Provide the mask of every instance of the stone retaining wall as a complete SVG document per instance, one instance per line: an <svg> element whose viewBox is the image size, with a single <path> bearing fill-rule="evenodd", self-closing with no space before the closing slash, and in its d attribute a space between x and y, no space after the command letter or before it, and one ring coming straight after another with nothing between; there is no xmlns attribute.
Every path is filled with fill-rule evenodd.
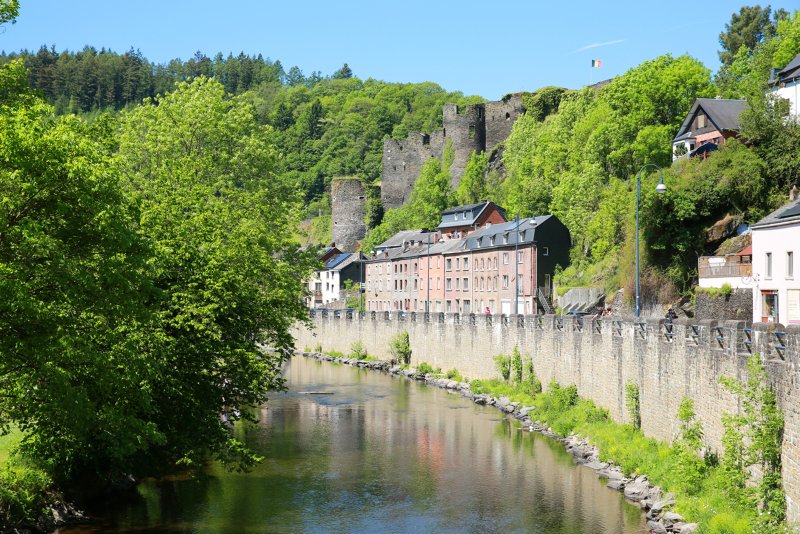
<svg viewBox="0 0 800 534"><path fill-rule="evenodd" d="M753 352L761 353L785 415L783 474L789 521L800 521L800 404L797 400L800 388L800 327L758 324L749 329L744 321L678 320L671 326L662 320L644 321L605 319L595 322L587 318L581 324L576 317L538 316L501 317L480 315L461 317L457 314L398 314L390 312L346 313L320 313L312 318L313 329L298 327L295 332L298 349L312 348L319 344L326 350L336 350L348 354L354 341L361 341L369 354L388 360L390 340L403 330L408 331L412 349L412 365L424 361L443 370L455 368L468 378L490 378L498 376L492 357L500 353L510 354L516 344L524 357L532 357L535 371L545 385L553 379L564 385L575 384L580 395L609 410L613 420L626 422L624 390L627 382L637 383L640 393L642 429L646 435L669 441L678 430L677 409L684 396L693 399L709 446L721 452L722 415L738 409L736 399L722 388L718 380L723 376L745 378L747 357Z"/></svg>

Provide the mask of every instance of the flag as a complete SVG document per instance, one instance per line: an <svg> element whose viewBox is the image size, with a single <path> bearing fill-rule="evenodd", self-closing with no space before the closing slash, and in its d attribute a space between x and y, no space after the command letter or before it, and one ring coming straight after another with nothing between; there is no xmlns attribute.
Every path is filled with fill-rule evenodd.
<svg viewBox="0 0 800 534"><path fill-rule="evenodd" d="M591 59L591 64L592 68L600 68L602 65L602 61L593 59L592 61Z"/></svg>

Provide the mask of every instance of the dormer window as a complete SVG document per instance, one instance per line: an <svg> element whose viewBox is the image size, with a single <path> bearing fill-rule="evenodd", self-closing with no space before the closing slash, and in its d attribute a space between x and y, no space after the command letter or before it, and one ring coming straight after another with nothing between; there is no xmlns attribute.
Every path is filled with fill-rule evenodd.
<svg viewBox="0 0 800 534"><path fill-rule="evenodd" d="M503 244L508 244L508 233L505 233L503 236Z"/></svg>
<svg viewBox="0 0 800 534"><path fill-rule="evenodd" d="M491 236L490 239L490 245L494 246L495 244L495 236Z"/></svg>

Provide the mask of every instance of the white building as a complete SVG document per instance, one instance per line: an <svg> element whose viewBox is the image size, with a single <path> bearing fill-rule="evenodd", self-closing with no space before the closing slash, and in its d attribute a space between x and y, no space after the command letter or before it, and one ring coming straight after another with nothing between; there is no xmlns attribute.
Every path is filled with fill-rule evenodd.
<svg viewBox="0 0 800 534"><path fill-rule="evenodd" d="M778 97L789 101L790 105L790 115L800 119L800 54L799 54L782 69L773 71L773 75L770 84L772 87L772 93Z"/></svg>
<svg viewBox="0 0 800 534"><path fill-rule="evenodd" d="M800 251L800 198L797 198L769 215L752 226L752 253L754 290L753 297L753 322L777 322L783 324L800 324L800 277L796 260L797 256Z"/></svg>
<svg viewBox="0 0 800 534"><path fill-rule="evenodd" d="M727 284L733 289L748 288L753 284L749 282L752 278L752 246L748 246L740 252L723 256L701 256L698 260L698 285L702 288L720 288Z"/></svg>
<svg viewBox="0 0 800 534"><path fill-rule="evenodd" d="M326 307L335 303L343 307L345 283L350 280L354 288L358 289L359 281L363 279L363 255L359 253L340 253L336 252L325 261L325 269L315 272L313 276L308 282L309 295L306 302L309 307Z"/></svg>

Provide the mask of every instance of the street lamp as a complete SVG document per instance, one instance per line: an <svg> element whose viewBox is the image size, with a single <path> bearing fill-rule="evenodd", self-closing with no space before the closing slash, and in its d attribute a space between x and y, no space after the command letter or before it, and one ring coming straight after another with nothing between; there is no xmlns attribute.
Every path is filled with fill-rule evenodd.
<svg viewBox="0 0 800 534"><path fill-rule="evenodd" d="M668 190L664 183L663 172L660 166L653 164L644 164L637 173L636 205L635 220L635 260L636 264L635 297L635 315L637 319L640 317L641 308L640 295L640 271L639 266L640 262L639 247L639 209L640 201L641 175L646 168L651 167L658 169L660 176L660 180L655 189L656 192L662 194Z"/></svg>

